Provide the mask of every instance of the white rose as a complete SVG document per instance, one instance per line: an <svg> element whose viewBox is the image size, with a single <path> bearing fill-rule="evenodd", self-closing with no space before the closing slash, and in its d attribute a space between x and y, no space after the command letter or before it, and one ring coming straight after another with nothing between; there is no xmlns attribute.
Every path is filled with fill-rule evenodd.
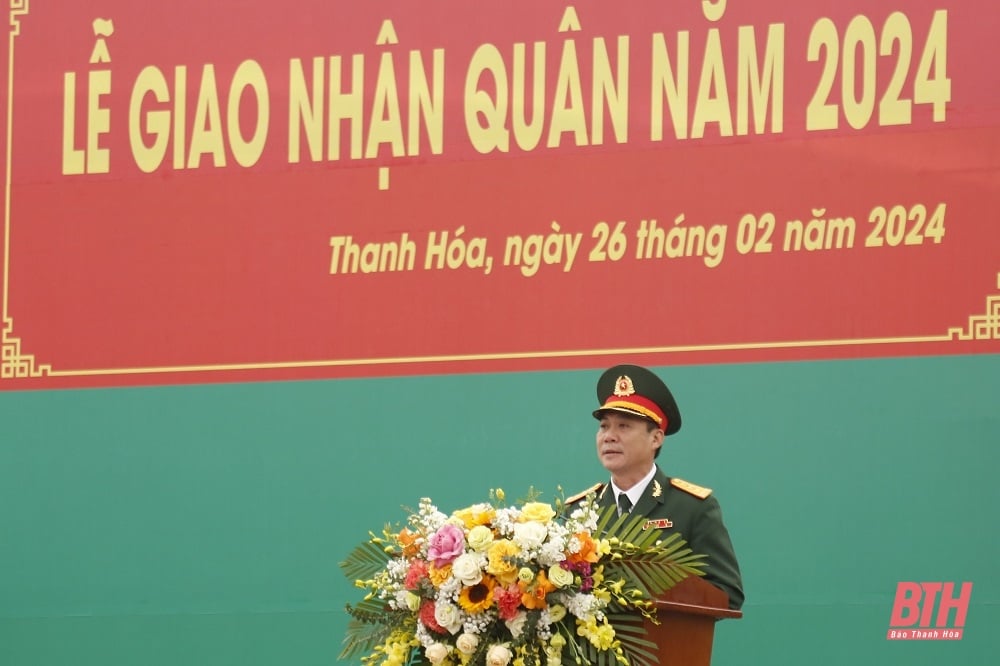
<svg viewBox="0 0 1000 666"><path fill-rule="evenodd" d="M449 651L448 647L441 643L434 643L425 649L425 655L432 664L441 664L448 655Z"/></svg>
<svg viewBox="0 0 1000 666"><path fill-rule="evenodd" d="M412 592L407 592L405 599L406 607L412 612L417 612L421 604L421 598L417 595Z"/></svg>
<svg viewBox="0 0 1000 666"><path fill-rule="evenodd" d="M514 525L514 541L524 549L532 550L539 548L546 538L548 531L546 526L537 522L532 521Z"/></svg>
<svg viewBox="0 0 1000 666"><path fill-rule="evenodd" d="M466 586L470 586L478 584L482 580L481 559L478 555L466 553L456 558L452 564L452 574Z"/></svg>
<svg viewBox="0 0 1000 666"><path fill-rule="evenodd" d="M462 627L462 622L461 615L457 607L451 604L445 603L437 603L435 607L435 619L437 623L446 629L452 634L456 634Z"/></svg>
<svg viewBox="0 0 1000 666"><path fill-rule="evenodd" d="M488 666L506 666L511 660L512 654L506 645L500 644L491 645L486 657L486 662Z"/></svg>
<svg viewBox="0 0 1000 666"><path fill-rule="evenodd" d="M468 633L463 633L456 639L456 647L462 653L470 655L475 652L480 640L477 635Z"/></svg>
<svg viewBox="0 0 1000 666"><path fill-rule="evenodd" d="M520 637L524 630L527 619L527 614L523 611L519 611L514 617L509 620L506 620L505 623L513 638L516 639Z"/></svg>
<svg viewBox="0 0 1000 666"><path fill-rule="evenodd" d="M477 525L471 529L467 535L467 541L469 546L476 552L483 552L487 550L489 546L494 540L494 535L491 529L484 525Z"/></svg>

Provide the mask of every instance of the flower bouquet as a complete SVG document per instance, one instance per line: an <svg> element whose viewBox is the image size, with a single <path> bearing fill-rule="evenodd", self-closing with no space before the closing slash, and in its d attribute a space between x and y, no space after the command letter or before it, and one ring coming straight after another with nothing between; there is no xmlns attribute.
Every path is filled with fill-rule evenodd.
<svg viewBox="0 0 1000 666"><path fill-rule="evenodd" d="M656 663L655 646L644 638L643 617L655 621L655 599L687 575L702 575L703 556L691 553L678 533L660 541L659 530L644 530L644 517L619 517L613 507L600 511L593 493L577 503L527 501L518 506L505 506L502 490L490 491L490 502L476 504L446 515L425 498L401 529L386 529L358 546L341 565L346 576L367 592L361 602L347 606L350 619L340 658L360 658L364 666L405 666L420 663L448 666L525 666L562 664L648 666Z"/></svg>

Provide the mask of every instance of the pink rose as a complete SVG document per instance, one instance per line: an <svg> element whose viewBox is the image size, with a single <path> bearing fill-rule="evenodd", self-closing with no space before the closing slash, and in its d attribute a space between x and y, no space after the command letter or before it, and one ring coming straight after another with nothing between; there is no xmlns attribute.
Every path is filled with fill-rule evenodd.
<svg viewBox="0 0 1000 666"><path fill-rule="evenodd" d="M432 559L437 567L442 567L450 563L463 553L465 548L464 531L458 527L449 523L444 525L429 538L428 557Z"/></svg>

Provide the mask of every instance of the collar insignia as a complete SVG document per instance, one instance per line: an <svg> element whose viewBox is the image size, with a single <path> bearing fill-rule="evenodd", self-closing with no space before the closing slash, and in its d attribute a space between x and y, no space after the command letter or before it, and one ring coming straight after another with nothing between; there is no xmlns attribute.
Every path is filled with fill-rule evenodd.
<svg viewBox="0 0 1000 666"><path fill-rule="evenodd" d="M626 397L635 394L635 390L634 385L630 377L626 375L622 375L617 379L614 391L614 395L618 397Z"/></svg>
<svg viewBox="0 0 1000 666"><path fill-rule="evenodd" d="M654 479L653 484L653 488L652 497L656 498L662 496L662 489L661 485L658 481Z"/></svg>
<svg viewBox="0 0 1000 666"><path fill-rule="evenodd" d="M651 528L664 529L669 528L673 526L673 522L670 520L665 518L663 519L651 519L647 520L643 526L643 530L647 530Z"/></svg>

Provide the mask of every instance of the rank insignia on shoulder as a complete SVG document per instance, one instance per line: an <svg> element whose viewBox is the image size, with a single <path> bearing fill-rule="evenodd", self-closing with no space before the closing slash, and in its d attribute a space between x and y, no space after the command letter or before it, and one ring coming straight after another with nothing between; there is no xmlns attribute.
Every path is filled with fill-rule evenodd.
<svg viewBox="0 0 1000 666"><path fill-rule="evenodd" d="M673 526L673 522L668 519L649 519L643 526L643 530L647 530L651 528L664 529L669 528Z"/></svg>
<svg viewBox="0 0 1000 666"><path fill-rule="evenodd" d="M692 495L701 499L705 499L712 494L712 489L700 486L678 478L671 478L671 485Z"/></svg>
<svg viewBox="0 0 1000 666"><path fill-rule="evenodd" d="M596 483L596 484L581 492L566 498L565 503L568 504L572 504L581 500L590 494L600 491L604 485L603 483Z"/></svg>

